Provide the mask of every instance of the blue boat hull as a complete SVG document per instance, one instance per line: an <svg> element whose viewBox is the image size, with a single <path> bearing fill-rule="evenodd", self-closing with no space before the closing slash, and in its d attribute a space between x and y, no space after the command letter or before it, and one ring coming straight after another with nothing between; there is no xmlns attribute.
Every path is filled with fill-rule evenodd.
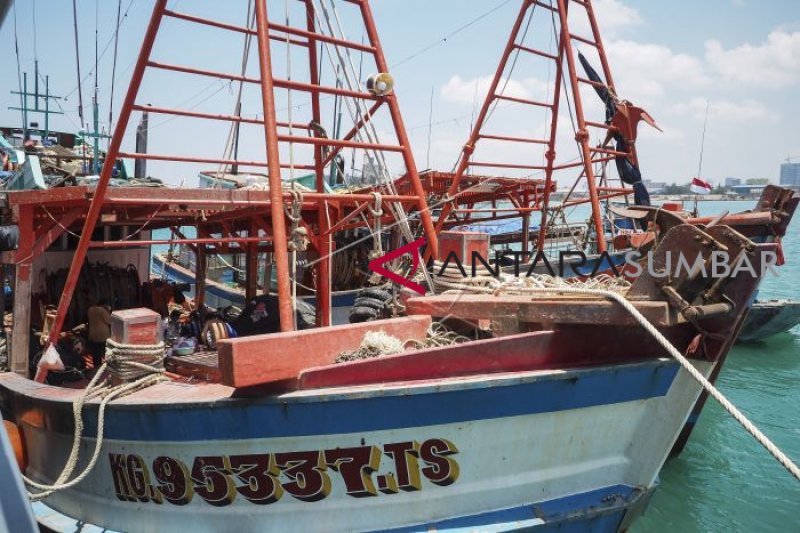
<svg viewBox="0 0 800 533"><path fill-rule="evenodd" d="M451 530L618 531L640 514L669 450L701 389L672 360L654 359L643 362L551 371L534 371L472 377L300 391L255 399L235 397L233 390L217 385L160 384L110 404L107 416L99 463L82 484L51 496L40 510L52 517L64 516L117 531L190 530L198 532L223 530L232 523L246 531L406 531ZM36 385L15 376L0 376L0 401L22 423L31 460L27 475L45 481L55 479L69 452L71 441L71 396L62 390ZM87 406L80 465L92 454L96 432L97 403ZM709 374L714 364L697 362L704 373ZM269 484L272 492L255 490ZM37 411L37 420L23 415ZM249 469L259 463L265 470Z"/></svg>

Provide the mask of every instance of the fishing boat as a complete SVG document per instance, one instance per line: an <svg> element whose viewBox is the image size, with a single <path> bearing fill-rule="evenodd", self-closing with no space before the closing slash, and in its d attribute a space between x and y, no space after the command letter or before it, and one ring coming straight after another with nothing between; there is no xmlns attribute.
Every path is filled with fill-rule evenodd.
<svg viewBox="0 0 800 533"><path fill-rule="evenodd" d="M625 531L640 516L657 485L658 474L702 390L714 390L707 380L731 347L763 274L764 258L777 250L777 243L756 243L721 223L704 229L683 222L666 232L652 250L658 269L676 252L708 262L715 251L728 250L726 276L676 274L667 281L645 272L632 285L530 284L508 280L491 288L467 279L456 292L433 293L435 282L422 280L424 296L403 291L402 313L381 322L331 326L331 235L353 227L369 227L378 234L393 227L400 246L388 256L410 250L409 264L416 265L424 252L436 260L443 252L411 151L369 1L306 1L279 15L257 0L243 27L168 9L166 0L157 0L97 185L30 191L8 191L1 200L21 235L16 249L2 252L2 262L13 266L15 292L9 373L0 374L0 411L20 449L20 463L41 525L63 531L93 525L114 531L193 530L314 531L555 530ZM159 314L141 307L114 312L105 362L90 382L62 388L42 383L49 367L58 365L58 348L83 263L96 250L123 251L174 244L194 245L197 255L197 300L204 301L206 256L240 248L245 257L247 298L257 296L257 253L275 254L277 306L278 333L218 339L215 349L189 355L169 354L159 338ZM256 124L263 129L267 160L234 162L268 169L268 186L252 190L108 187L118 157L223 164L210 158L122 152L122 143L133 111ZM143 75L153 69L252 83L261 90L261 120L136 104ZM257 45L259 74L228 74L154 60L156 38L164 20L242 34ZM30 319L31 266L68 227L80 230L66 282L42 340L38 380L29 378ZM324 191L325 172L334 151L345 149L398 153L414 194L331 194ZM284 132L301 131L302 119L276 115L277 88L310 95L312 120L318 122L322 94L340 94L356 106L351 133L338 140ZM295 329L290 254L305 246L317 251L317 328ZM196 237L125 239L95 230L123 222L152 229L195 226ZM545 13L559 12L565 44L558 51L557 64L575 61L566 15L567 4L587 10L595 42L601 43L590 0L575 3L559 0ZM280 46L304 48L309 56L304 78L295 71L284 77L273 61ZM280 183L292 167L315 171L316 190L302 194ZM377 73L362 88L346 54L361 52ZM392 126L397 144L380 143L370 126L381 111ZM410 290L422 287L384 257L373 260ZM291 144L310 146L310 163L287 162L281 149ZM326 84L318 69L321 48L338 67L335 82ZM356 20L366 42L349 41L339 22ZM183 359L184 375L166 373L163 365ZM525 0L517 21L520 26L536 4ZM754 269L744 274L731 267L745 257ZM381 178L388 188L393 180L382 162Z"/></svg>
<svg viewBox="0 0 800 533"><path fill-rule="evenodd" d="M761 341L776 335L787 332L800 325L800 304L797 300L777 299L778 300L755 301L751 307L746 320L739 335L739 342L746 342Z"/></svg>

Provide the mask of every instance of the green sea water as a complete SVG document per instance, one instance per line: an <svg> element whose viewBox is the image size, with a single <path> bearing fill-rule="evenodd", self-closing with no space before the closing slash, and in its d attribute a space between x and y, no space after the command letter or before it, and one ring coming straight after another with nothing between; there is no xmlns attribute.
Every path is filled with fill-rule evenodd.
<svg viewBox="0 0 800 533"><path fill-rule="evenodd" d="M667 463L660 476L661 484L654 496L645 515L632 528L633 533L693 532L800 532L800 483L786 471L729 415L714 400L709 400L689 443L681 455ZM762 343L736 345L730 354L717 383L719 389L786 453L796 461L800 461L800 329L796 328L792 332L774 337ZM800 298L800 218L799 212L783 242L787 263L778 270L778 277L769 276L762 285L758 298ZM734 212L751 208L754 202L706 202L700 204L701 214L712 214L727 210Z"/></svg>

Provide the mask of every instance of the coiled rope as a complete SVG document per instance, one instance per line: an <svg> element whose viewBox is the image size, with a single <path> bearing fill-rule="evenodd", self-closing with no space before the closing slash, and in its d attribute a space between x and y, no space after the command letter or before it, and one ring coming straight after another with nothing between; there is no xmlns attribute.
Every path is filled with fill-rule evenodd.
<svg viewBox="0 0 800 533"><path fill-rule="evenodd" d="M590 280L586 282L568 282L560 278L553 278L549 276L531 276L527 285L520 278L509 281L499 281L495 287L487 286L474 286L468 283L456 283L444 282L452 289L494 294L510 289L529 294L567 294L600 297L614 301L625 309L700 385L749 433L786 469L797 479L800 480L800 468L740 411L683 356L657 328L652 324L618 290L597 287L603 283L608 283L608 280ZM552 286L535 286L535 284L544 285L551 282Z"/></svg>
<svg viewBox="0 0 800 533"><path fill-rule="evenodd" d="M409 349L419 349L441 347L472 340L451 330L439 322L434 322L429 326L425 339L421 341L414 339L403 341L381 330L366 332L361 344L357 349L343 352L336 358L335 363L340 363L368 359L397 354Z"/></svg>
<svg viewBox="0 0 800 533"><path fill-rule="evenodd" d="M35 502L43 499L58 491L73 487L85 479L92 471L99 457L103 442L105 413L106 406L112 401L165 380L163 361L165 352L163 342L156 345L132 345L117 343L109 339L107 343L106 359L84 391L73 403L73 412L75 429L71 451L63 470L54 483L50 485L36 482L23 475L23 480L29 487L43 491L38 493L28 492L29 499ZM84 427L82 410L85 403L95 397L102 397L98 410L97 435L94 449L88 464L81 473L71 480L69 479L78 464L80 448ZM122 384L112 386L112 376L122 380Z"/></svg>

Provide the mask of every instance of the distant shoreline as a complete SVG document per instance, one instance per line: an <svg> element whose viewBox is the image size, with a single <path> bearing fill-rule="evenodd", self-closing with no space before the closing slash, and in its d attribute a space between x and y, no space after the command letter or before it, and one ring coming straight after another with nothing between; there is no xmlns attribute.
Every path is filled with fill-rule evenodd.
<svg viewBox="0 0 800 533"><path fill-rule="evenodd" d="M751 195L710 194L702 195L684 194L686 195L651 195L650 197L652 204L659 204L665 202L694 202L696 198L697 202L711 201L735 201L750 202L759 200L761 194ZM563 199L564 193L560 192L552 195L553 201L559 201ZM587 195L583 192L573 194L573 198L585 198Z"/></svg>
<svg viewBox="0 0 800 533"><path fill-rule="evenodd" d="M698 202L709 201L754 201L760 199L760 194L754 195L741 195L715 194L699 195L688 194L684 195L652 195L651 200L655 202L673 201L692 202L696 199Z"/></svg>

